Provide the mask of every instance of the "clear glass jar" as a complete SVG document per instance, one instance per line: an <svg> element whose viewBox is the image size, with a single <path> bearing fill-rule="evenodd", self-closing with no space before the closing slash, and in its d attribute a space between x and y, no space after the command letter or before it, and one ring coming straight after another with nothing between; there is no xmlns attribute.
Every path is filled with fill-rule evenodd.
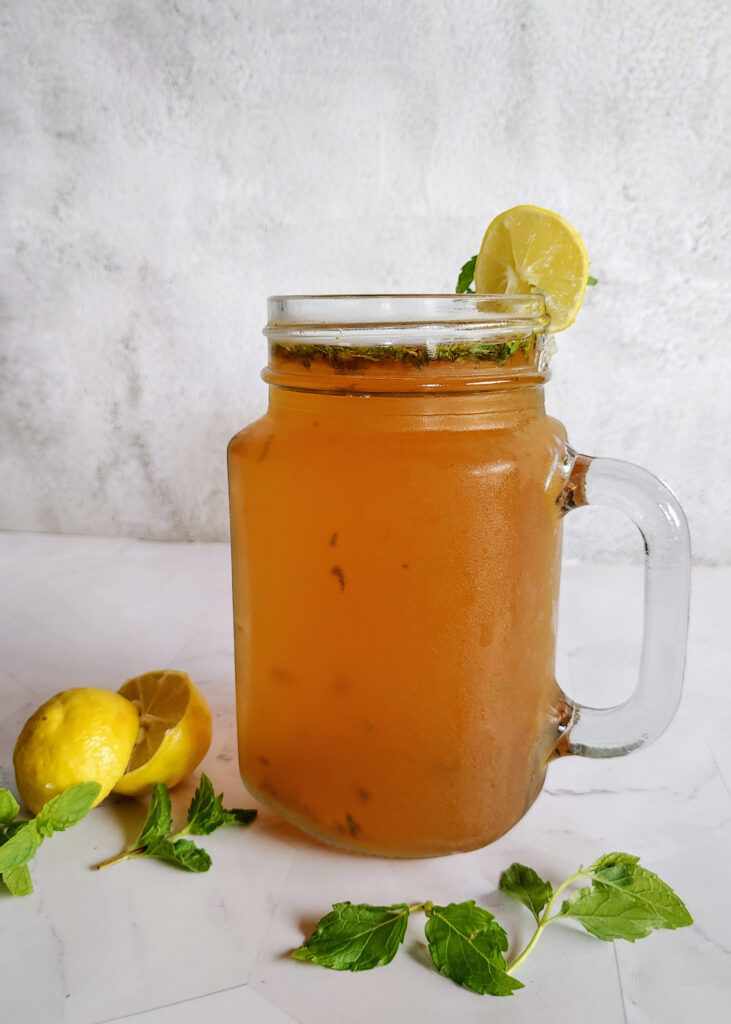
<svg viewBox="0 0 731 1024"><path fill-rule="evenodd" d="M672 717L681 689L687 622L689 551L684 517L672 494L647 472L625 463L575 455L561 423L545 415L543 393L551 341L540 296L283 296L269 300L269 412L231 439L229 461L238 729L242 778L252 793L298 826L323 840L360 851L399 856L430 856L478 848L498 838L524 814L541 789L547 765L559 752L615 757L656 738ZM638 687L624 706L598 710L579 707L564 694L553 677L563 515L588 502L622 508L641 528L647 551L645 637Z"/></svg>

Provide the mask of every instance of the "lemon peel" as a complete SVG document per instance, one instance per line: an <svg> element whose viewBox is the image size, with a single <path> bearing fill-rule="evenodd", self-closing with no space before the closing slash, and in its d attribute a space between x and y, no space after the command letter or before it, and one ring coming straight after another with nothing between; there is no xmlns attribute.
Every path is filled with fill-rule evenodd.
<svg viewBox="0 0 731 1024"><path fill-rule="evenodd" d="M81 782L98 782L101 788L92 806L99 804L110 792L127 765L139 730L140 718L135 706L113 691L88 687L77 687L60 692L44 703L26 722L17 740L14 752L14 764L18 789L25 803L33 814L38 814L44 804L54 796Z"/></svg>
<svg viewBox="0 0 731 1024"><path fill-rule="evenodd" d="M139 733L126 769L113 787L116 793L132 796L150 793L157 782L172 787L187 778L208 752L212 736L211 713L205 698L186 673L172 670L160 670L146 673L126 681L118 692L131 703L139 714Z"/></svg>

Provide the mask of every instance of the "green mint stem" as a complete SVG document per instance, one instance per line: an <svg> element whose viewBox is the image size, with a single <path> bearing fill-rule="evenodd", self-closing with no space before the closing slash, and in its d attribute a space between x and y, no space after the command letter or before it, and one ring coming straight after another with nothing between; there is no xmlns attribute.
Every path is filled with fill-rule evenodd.
<svg viewBox="0 0 731 1024"><path fill-rule="evenodd" d="M137 846L129 849L113 857L104 860L93 866L93 870L99 870L135 856L143 854L147 846Z"/></svg>
<svg viewBox="0 0 731 1024"><path fill-rule="evenodd" d="M133 857L143 855L147 848L146 844L141 846L134 846L119 854L105 860L93 866L96 871ZM190 825L186 825L178 831L168 836L172 843L190 833Z"/></svg>
<svg viewBox="0 0 731 1024"><path fill-rule="evenodd" d="M416 903L408 906L409 913L413 913L421 911L425 911L428 915L433 906L432 901L424 901L426 902Z"/></svg>
<svg viewBox="0 0 731 1024"><path fill-rule="evenodd" d="M528 957L538 942L546 926L557 918L549 916L557 897L572 883L583 877L588 877L589 873L580 868L578 872L567 879L558 886L550 897L538 922L537 928L527 945L511 964L507 968L507 974L512 975Z"/></svg>

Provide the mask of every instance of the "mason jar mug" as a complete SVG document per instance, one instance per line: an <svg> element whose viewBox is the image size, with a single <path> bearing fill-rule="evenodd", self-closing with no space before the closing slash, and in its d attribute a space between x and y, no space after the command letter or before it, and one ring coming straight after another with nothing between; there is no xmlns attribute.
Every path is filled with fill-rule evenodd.
<svg viewBox="0 0 731 1024"><path fill-rule="evenodd" d="M669 724L680 695L687 628L689 547L684 515L672 494L648 472L624 462L575 454L561 424L545 414L543 392L551 343L543 300L537 296L391 296L276 297L269 300L268 413L231 439L229 467L238 730L241 774L251 792L294 824L325 841L364 852L415 858L468 850L490 843L516 823L539 794L548 763L559 754L605 757L625 754L654 739ZM562 523L568 511L591 503L622 510L642 532L646 553L644 638L637 687L623 705L605 709L582 708L561 690L554 673Z"/></svg>

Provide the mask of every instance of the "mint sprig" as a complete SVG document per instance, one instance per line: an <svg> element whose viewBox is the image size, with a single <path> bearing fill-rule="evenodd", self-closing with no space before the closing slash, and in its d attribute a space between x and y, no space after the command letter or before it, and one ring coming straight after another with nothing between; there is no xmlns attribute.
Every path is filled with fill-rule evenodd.
<svg viewBox="0 0 731 1024"><path fill-rule="evenodd" d="M177 831L173 831L172 811L169 791L166 785L158 783L154 786L147 816L140 833L135 841L121 853L96 865L100 869L125 860L143 857L159 859L189 871L198 873L208 871L212 862L207 852L185 836L190 835L208 835L220 828L229 825L249 825L255 818L258 811L236 808L228 810L223 807L223 794L216 795L211 780L202 772L199 785L190 804L187 815L187 824Z"/></svg>
<svg viewBox="0 0 731 1024"><path fill-rule="evenodd" d="M639 857L617 852L607 854L554 887L529 867L514 862L501 876L500 889L528 907L536 922L535 932L521 953L507 964L508 935L492 914L471 900L441 906L428 902L377 907L366 904L339 903L321 920L308 940L291 954L294 959L309 961L337 970L361 971L390 963L403 943L410 914L422 910L426 915L425 934L435 969L459 985L477 993L507 996L524 986L513 975L532 952L546 927L557 920L574 919L593 935L605 941L623 939L633 942L658 929L676 929L694 923L682 900L658 876L639 865ZM555 913L556 899L577 881L587 879L589 884L572 892Z"/></svg>
<svg viewBox="0 0 731 1024"><path fill-rule="evenodd" d="M206 775L202 774L200 783L189 808L187 817L188 825L180 832L181 836L187 832L194 835L208 835L223 826L239 824L239 825L249 825L256 817L257 811L238 808L224 809L222 804L223 794L216 796L212 784Z"/></svg>
<svg viewBox="0 0 731 1024"><path fill-rule="evenodd" d="M577 921L591 934L605 941L620 939L632 942L659 929L684 927L694 923L684 904L671 888L656 875L639 865L639 858L626 853L614 852L603 856L586 869L582 868L559 885L547 901L531 940L510 967L511 972L524 961L533 949L548 925L563 918L571 918ZM591 884L573 892L557 913L551 914L557 897L573 883L581 879L588 879ZM500 888L512 895L516 895L503 880L508 872L525 867L514 863L501 879Z"/></svg>
<svg viewBox="0 0 731 1024"><path fill-rule="evenodd" d="M146 848L152 840L168 835L172 830L172 815L171 802L168 787L162 784L156 784L153 790L147 816L139 835L133 844L133 848Z"/></svg>
<svg viewBox="0 0 731 1024"><path fill-rule="evenodd" d="M101 788L98 782L85 782L76 785L55 796L44 805L36 817L28 820L16 820L20 809L14 795L8 789L0 789L0 878L8 890L14 895L29 895L34 891L28 865L43 842L55 832L62 831L75 825L88 813Z"/></svg>

